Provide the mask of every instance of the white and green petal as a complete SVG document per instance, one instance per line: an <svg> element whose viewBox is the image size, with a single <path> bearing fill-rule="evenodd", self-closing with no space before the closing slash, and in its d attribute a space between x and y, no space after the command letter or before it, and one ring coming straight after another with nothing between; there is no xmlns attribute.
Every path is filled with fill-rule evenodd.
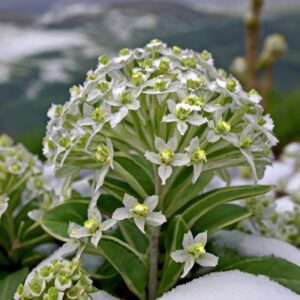
<svg viewBox="0 0 300 300"><path fill-rule="evenodd" d="M0 220L2 216L4 214L8 207L9 196L8 198L8 196L4 194L5 195L0 195Z"/></svg>
<svg viewBox="0 0 300 300"><path fill-rule="evenodd" d="M158 196L154 195L146 198L143 203L138 202L136 198L130 195L126 194L125 193L123 201L124 207L119 208L114 211L112 218L119 221L132 218L136 225L140 230L141 232L145 233L144 227L146 223L152 226L159 226L163 224L166 220L165 216L160 212L153 212L158 203Z"/></svg>
<svg viewBox="0 0 300 300"><path fill-rule="evenodd" d="M184 250L177 250L172 252L170 256L173 260L177 262L184 263L184 268L183 273L181 277L185 277L192 268L195 262L201 266L208 267L215 267L218 263L218 257L212 254L206 252L205 247L207 240L207 231L197 234L194 239L191 230L184 235L182 245Z"/></svg>

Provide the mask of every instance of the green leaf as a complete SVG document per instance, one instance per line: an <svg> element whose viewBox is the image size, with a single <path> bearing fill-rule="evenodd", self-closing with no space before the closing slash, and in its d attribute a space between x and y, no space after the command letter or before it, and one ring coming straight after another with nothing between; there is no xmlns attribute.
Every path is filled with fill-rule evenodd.
<svg viewBox="0 0 300 300"><path fill-rule="evenodd" d="M102 213L106 215L111 217L114 211L118 208L122 206L123 206L122 202L111 195L106 194L102 194L99 199L98 204L98 206L101 212Z"/></svg>
<svg viewBox="0 0 300 300"><path fill-rule="evenodd" d="M224 271L236 269L257 275L264 275L290 289L300 295L300 267L284 259L276 257L256 257L234 258L224 258L226 257L220 259L219 265L216 271Z"/></svg>
<svg viewBox="0 0 300 300"><path fill-rule="evenodd" d="M70 176L75 176L73 175L79 173L80 169L80 167L71 165L65 165L67 166L63 166L55 171L55 176L59 178L62 178Z"/></svg>
<svg viewBox="0 0 300 300"><path fill-rule="evenodd" d="M131 173L124 168L123 168L121 164L120 164L115 161L114 164L114 171L125 181L126 181L137 194L144 199L148 197L148 195L141 184L139 182Z"/></svg>
<svg viewBox="0 0 300 300"><path fill-rule="evenodd" d="M58 240L65 241L69 240L68 233L69 222L74 222L80 225L85 221L87 217L87 213L89 202L88 200L78 200L74 201L68 201L61 204L55 207L49 211L44 214L41 219L41 225L44 230L49 234Z"/></svg>
<svg viewBox="0 0 300 300"><path fill-rule="evenodd" d="M0 300L6 300L13 299L14 294L16 291L18 287L18 285L24 281L28 273L28 268L24 268L8 275L2 279L0 281Z"/></svg>
<svg viewBox="0 0 300 300"><path fill-rule="evenodd" d="M214 208L204 215L198 219L196 223L192 226L192 232L196 234L207 230L209 234L211 234L224 228L241 221L251 216L251 212L245 208L238 205L230 204L224 204Z"/></svg>
<svg viewBox="0 0 300 300"><path fill-rule="evenodd" d="M243 199L256 196L267 193L273 189L273 186L255 185L252 186L238 186L221 188L208 192L197 197L192 200L186 208L182 214L182 216L187 223L190 228L205 214L214 208L224 203L236 200Z"/></svg>
<svg viewBox="0 0 300 300"><path fill-rule="evenodd" d="M96 273L93 273L92 272L91 277L96 279L99 280L105 280L113 278L117 276L118 275L117 271L113 268L111 264L106 261L97 269Z"/></svg>
<svg viewBox="0 0 300 300"><path fill-rule="evenodd" d="M166 234L166 253L161 281L160 281L158 294L160 295L172 288L178 280L182 272L183 268L183 264L175 262L170 256L170 253L174 251L182 248L182 243L184 235L189 229L183 219L179 214L178 216L174 217L168 227Z"/></svg>
<svg viewBox="0 0 300 300"><path fill-rule="evenodd" d="M121 180L107 176L102 187L105 191L113 196L117 199L121 201L123 200L124 196L125 193L138 197L138 194L132 189L130 185L129 185L125 182Z"/></svg>
<svg viewBox="0 0 300 300"><path fill-rule="evenodd" d="M231 181L231 175L227 169L219 169L215 171L216 175L224 182L228 185L226 186L230 185Z"/></svg>
<svg viewBox="0 0 300 300"><path fill-rule="evenodd" d="M146 297L147 268L144 257L127 244L119 239L109 236L103 236L100 241L97 250L99 254L104 256L109 263L115 268L122 277L126 284L129 289L137 296L141 299L145 299Z"/></svg>
<svg viewBox="0 0 300 300"><path fill-rule="evenodd" d="M144 261L144 256L142 255L132 247L117 238L104 235L100 241L97 249L88 246L90 252L96 254L104 256L109 263L115 268L122 277L129 289L141 299L145 299L145 287L147 279L147 268ZM41 222L43 229L52 236L59 240L64 241L68 241L68 230L69 222L72 221L81 224L86 220L89 201L83 200L79 200L75 201L69 201L61 204L55 207L43 215ZM101 196L99 202L101 204Z"/></svg>
<svg viewBox="0 0 300 300"><path fill-rule="evenodd" d="M146 237L131 220L125 220L123 221L118 223L120 229L125 241L130 245L140 252L142 253L146 253L149 243L147 238Z"/></svg>
<svg viewBox="0 0 300 300"><path fill-rule="evenodd" d="M171 216L177 213L180 209L186 205L197 195L201 192L206 185L210 182L213 177L213 172L206 172L202 173L200 177L195 184L192 184L192 174L188 175L184 173L185 174L179 174L179 177L186 178L180 185L176 181L174 186L179 185L174 189L173 189L167 194L166 198L163 203L164 211L167 217ZM191 173L193 172L191 169Z"/></svg>
<svg viewBox="0 0 300 300"><path fill-rule="evenodd" d="M114 159L116 161L128 172L138 181L139 181L142 187L144 188L148 195L152 195L155 193L154 182L153 184L154 178L154 177L151 171L152 169L152 165L147 160L142 157L138 155L131 154L127 154L122 152L123 153L116 153Z"/></svg>

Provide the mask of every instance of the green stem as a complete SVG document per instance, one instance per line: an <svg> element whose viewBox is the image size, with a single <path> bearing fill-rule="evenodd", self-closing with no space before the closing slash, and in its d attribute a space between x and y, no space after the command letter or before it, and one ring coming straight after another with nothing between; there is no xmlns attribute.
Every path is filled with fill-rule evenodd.
<svg viewBox="0 0 300 300"><path fill-rule="evenodd" d="M148 290L148 299L150 300L154 300L156 299L158 280L157 282L158 274L158 250L160 227L155 227L151 229L149 244L149 269Z"/></svg>

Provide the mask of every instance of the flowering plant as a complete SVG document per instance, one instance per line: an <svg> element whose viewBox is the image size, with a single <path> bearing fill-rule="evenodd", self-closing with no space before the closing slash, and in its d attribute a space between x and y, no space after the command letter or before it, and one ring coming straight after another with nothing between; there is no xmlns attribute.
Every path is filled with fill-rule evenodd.
<svg viewBox="0 0 300 300"><path fill-rule="evenodd" d="M238 81L223 70L215 68L212 56L207 50L200 53L177 47L168 48L164 42L154 39L143 48L121 50L118 56L110 59L105 55L99 56L99 62L95 70L89 70L84 84L70 88L70 100L63 105L52 105L48 114L50 119L44 141L44 153L55 169L56 176L63 179L65 189L70 188L75 180L84 179L90 184L91 194L90 198L74 197L54 207L42 215L39 221L43 229L51 236L62 241L72 241L86 253L91 253L104 261L105 267L93 275L97 278L106 278L107 271L111 281L119 275L129 291L140 299L154 299L170 289L183 277L194 277L197 265L201 266L201 273L208 272L218 264L218 257L210 251L209 235L225 227L231 226L250 216L249 211L239 206L226 203L263 194L271 190L271 186L249 185L210 190L209 183L215 175L230 185L231 176L227 169L234 166L249 165L255 181L262 177L266 165L271 163L271 147L278 143L273 133L273 122L259 104L261 97L255 90L245 92Z"/></svg>
<svg viewBox="0 0 300 300"><path fill-rule="evenodd" d="M39 220L41 215L60 202L67 198L69 192L63 193L60 188L62 185L52 176L48 174L46 166L35 156L28 151L25 147L20 144L14 144L13 140L7 135L0 135L0 230L1 234L0 243L0 248L4 258L0 260L0 267L7 266L12 266L21 263L24 265L31 265L42 259L43 254L34 248L53 239L41 229Z"/></svg>

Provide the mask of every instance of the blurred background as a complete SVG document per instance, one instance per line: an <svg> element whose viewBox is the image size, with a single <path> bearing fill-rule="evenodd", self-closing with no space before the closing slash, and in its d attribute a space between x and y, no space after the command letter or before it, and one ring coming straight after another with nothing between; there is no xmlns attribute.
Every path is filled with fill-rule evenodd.
<svg viewBox="0 0 300 300"><path fill-rule="evenodd" d="M205 49L213 53L216 66L235 72L242 82L246 67L244 59L233 60L237 57L245 56L245 38L249 29L253 31L253 24L247 21L245 27L245 16L251 14L251 1L243 0L170 0L166 1L92 0L80 1L58 0L12 0L0 2L0 132L12 135L17 141L21 141L33 152L40 153L41 145L47 119L46 113L51 103L61 103L68 100L70 86L81 83L85 77L86 71L96 66L97 57L103 54L113 55L120 49L126 47L132 48L142 46L151 39L160 38L169 44L200 51ZM259 28L255 27L258 33L258 53L264 53L265 38L272 33L279 33L284 39L287 46L271 65L262 64L257 76L262 76L267 86L265 93L267 100L266 108L275 121L275 131L281 142L277 151L287 143L300 140L300 11L300 0L266 0L257 15Z"/></svg>

